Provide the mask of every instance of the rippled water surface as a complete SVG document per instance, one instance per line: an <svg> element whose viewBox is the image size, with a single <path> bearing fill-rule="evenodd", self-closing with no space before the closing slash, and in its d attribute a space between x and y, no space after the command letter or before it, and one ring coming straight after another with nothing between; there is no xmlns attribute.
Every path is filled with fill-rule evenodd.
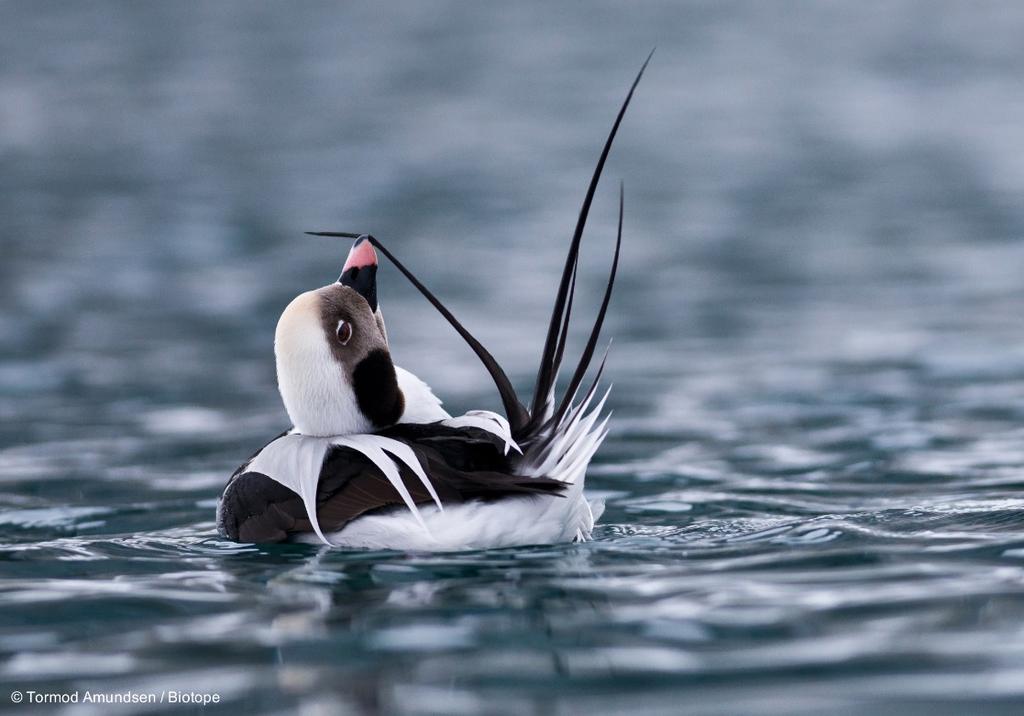
<svg viewBox="0 0 1024 716"><path fill-rule="evenodd" d="M195 691L220 694L224 712L581 713L1020 713L1024 697L1024 34L1024 14L1016 5L677 3L488 6L464 4L3 4L0 8L0 672L2 709L11 691ZM272 343L275 318L293 295L336 278L348 246L301 236L302 229L372 230L419 272L529 389L560 262L593 161L631 76L651 46L659 47L620 136L597 200L581 270L581 317L596 305L613 238L616 182L626 181L626 246L610 322L613 429L586 482L609 506L591 544L440 555L350 552L226 543L213 530L215 499L232 469L287 424L274 385ZM391 268L383 268L380 288L396 361L428 380L453 411L499 405L473 355Z"/></svg>

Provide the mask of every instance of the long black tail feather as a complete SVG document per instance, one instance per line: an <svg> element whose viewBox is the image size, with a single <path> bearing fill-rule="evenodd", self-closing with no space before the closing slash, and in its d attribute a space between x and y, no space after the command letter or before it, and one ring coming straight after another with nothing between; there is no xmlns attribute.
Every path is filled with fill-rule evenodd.
<svg viewBox="0 0 1024 716"><path fill-rule="evenodd" d="M571 308L570 285L574 283L582 235L602 172L617 132L634 93L653 54L653 49L644 62L632 84L612 126L595 168L584 199L570 246L551 317L533 395L530 412L531 418L523 434L513 434L518 440L533 432L546 420L547 404L552 401L552 392L559 370L566 336L560 335L559 327L563 325L562 335L568 326L568 313Z"/></svg>
<svg viewBox="0 0 1024 716"><path fill-rule="evenodd" d="M560 366L567 343L571 314L575 293L575 289L578 267L578 257L574 262L568 295L558 343L552 363L556 366ZM542 420L547 418L553 407L553 395L554 385L553 381L547 397L543 403L542 412L543 410ZM537 414L533 412L532 416ZM533 421L535 425L537 421Z"/></svg>
<svg viewBox="0 0 1024 716"><path fill-rule="evenodd" d="M588 369L592 359L609 304L617 272L621 246L623 222L624 202L624 186L620 184L619 209L616 242L611 269L600 308L586 345L570 382L567 387L561 403L553 418L556 425L568 408L575 393Z"/></svg>
<svg viewBox="0 0 1024 716"><path fill-rule="evenodd" d="M638 72L619 110L600 155L584 198L566 259L550 320L529 411L521 402L505 372L491 354L454 316L440 300L375 237L367 236L370 242L387 257L442 315L471 347L489 372L498 390L515 440L522 444L530 442L547 425L558 424L568 411L591 362L609 304L618 264L621 245L624 202L624 188L620 186L618 226L614 256L602 303L584 350L557 410L553 411L553 392L565 350L578 270L579 253L583 232L601 175L615 137L636 89L653 55L653 49ZM356 239L364 235L350 232L304 232L310 235ZM606 362L602 359L595 377L587 391L587 397L593 394Z"/></svg>
<svg viewBox="0 0 1024 716"><path fill-rule="evenodd" d="M529 417L526 409L520 401L507 375L491 354L415 276L385 247L376 238L369 236L371 243L383 253L438 310L471 347L483 363L493 379L501 397L506 414L513 432L526 423Z"/></svg>

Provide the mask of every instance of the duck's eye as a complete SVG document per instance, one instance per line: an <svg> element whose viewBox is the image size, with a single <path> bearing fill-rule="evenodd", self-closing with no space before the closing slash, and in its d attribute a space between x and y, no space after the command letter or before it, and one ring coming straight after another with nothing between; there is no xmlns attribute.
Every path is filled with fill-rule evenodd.
<svg viewBox="0 0 1024 716"><path fill-rule="evenodd" d="M347 344L352 337L353 331L351 324L348 322L340 319L337 325L336 334L339 342L343 345Z"/></svg>

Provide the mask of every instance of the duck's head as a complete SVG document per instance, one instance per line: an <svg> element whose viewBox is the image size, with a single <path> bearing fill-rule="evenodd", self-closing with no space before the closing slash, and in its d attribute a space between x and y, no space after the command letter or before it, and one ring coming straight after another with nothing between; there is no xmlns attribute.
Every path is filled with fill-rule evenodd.
<svg viewBox="0 0 1024 716"><path fill-rule="evenodd" d="M376 280L377 256L369 241L362 236L353 245L337 283L298 295L282 313L275 332L275 351L278 385L286 409L297 432L318 437L368 432L397 422L403 411L404 400L389 351L385 326L377 299Z"/></svg>

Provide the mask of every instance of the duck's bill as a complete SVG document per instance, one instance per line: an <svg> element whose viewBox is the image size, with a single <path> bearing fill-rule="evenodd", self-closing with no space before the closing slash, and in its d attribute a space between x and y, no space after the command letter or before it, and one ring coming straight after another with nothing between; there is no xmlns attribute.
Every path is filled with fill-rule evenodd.
<svg viewBox="0 0 1024 716"><path fill-rule="evenodd" d="M377 300L376 277L378 265L377 257L373 247L366 235L362 235L354 242L337 283L350 287L360 294L369 304L371 311L377 311Z"/></svg>

